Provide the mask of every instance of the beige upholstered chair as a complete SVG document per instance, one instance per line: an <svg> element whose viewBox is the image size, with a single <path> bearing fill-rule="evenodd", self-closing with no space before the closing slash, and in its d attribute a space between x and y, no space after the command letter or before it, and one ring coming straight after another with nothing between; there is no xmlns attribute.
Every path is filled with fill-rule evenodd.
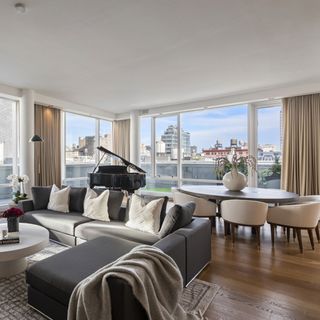
<svg viewBox="0 0 320 320"><path fill-rule="evenodd" d="M271 227L271 231L272 243L274 246L274 231L276 224L287 228L288 240L290 236L290 228L292 228L297 235L299 243L300 252L302 253L303 251L301 232L302 229L306 229L308 232L312 249L314 249L313 233L311 232L317 227L320 216L320 203L312 202L311 203L307 203L290 205L286 205L269 208L267 220Z"/></svg>
<svg viewBox="0 0 320 320"><path fill-rule="evenodd" d="M309 195L305 196L300 196L297 202L291 203L292 204L300 204L305 203L316 202L320 203L320 195ZM319 243L320 243L320 233L319 226L317 223L317 225L315 228L316 236ZM288 242L290 237L290 232L289 229L287 234L288 238ZM293 236L295 239L296 232L295 234L295 230L293 230Z"/></svg>
<svg viewBox="0 0 320 320"><path fill-rule="evenodd" d="M232 240L234 244L235 238L235 226L237 225L250 226L254 228L256 232L257 242L258 247L260 248L260 227L263 226L266 220L268 209L268 205L262 202L247 200L226 200L221 202L221 213L225 223L225 229L226 231L229 223L231 226L231 230Z"/></svg>
<svg viewBox="0 0 320 320"><path fill-rule="evenodd" d="M198 217L202 217L209 218L211 221L211 227L215 226L215 222L216 210L217 208L215 203L202 198L197 197L189 195L180 191L176 188L172 188L173 200L175 204L183 205L189 202L194 202L196 206L195 209L193 216Z"/></svg>

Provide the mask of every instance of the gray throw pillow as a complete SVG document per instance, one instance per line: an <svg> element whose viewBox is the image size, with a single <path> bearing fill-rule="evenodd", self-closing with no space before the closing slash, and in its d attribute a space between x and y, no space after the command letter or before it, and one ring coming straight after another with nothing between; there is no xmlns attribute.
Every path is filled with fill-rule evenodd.
<svg viewBox="0 0 320 320"><path fill-rule="evenodd" d="M48 204L52 187L53 186L34 186L36 187L32 187L31 190L34 206L34 210L38 210L47 209Z"/></svg>
<svg viewBox="0 0 320 320"><path fill-rule="evenodd" d="M122 191L110 190L108 202L108 211L110 220L118 220L116 221L124 220L119 216L121 216L120 212L121 206L123 200L124 194ZM94 188L93 190L99 195L104 191L107 189L105 188Z"/></svg>
<svg viewBox="0 0 320 320"><path fill-rule="evenodd" d="M76 212L83 213L84 211L84 200L86 193L86 188L80 187L71 187L69 195L69 211L72 212Z"/></svg>
<svg viewBox="0 0 320 320"><path fill-rule="evenodd" d="M162 238L178 229L183 227L187 225L192 222L193 213L195 209L195 204L193 201L182 206L177 204L172 207L166 215L166 216L159 232L160 239L161 238Z"/></svg>

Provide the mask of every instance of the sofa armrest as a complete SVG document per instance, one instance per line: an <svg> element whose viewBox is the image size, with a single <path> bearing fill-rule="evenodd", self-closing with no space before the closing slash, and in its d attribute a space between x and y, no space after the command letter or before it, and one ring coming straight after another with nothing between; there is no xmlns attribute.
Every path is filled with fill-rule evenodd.
<svg viewBox="0 0 320 320"><path fill-rule="evenodd" d="M154 246L160 249L165 253L171 257L176 263L179 269L183 279L183 284L186 285L186 279L187 281L186 274L186 255L185 238L182 236L177 234L173 234L173 233L168 235L154 244L153 246Z"/></svg>
<svg viewBox="0 0 320 320"><path fill-rule="evenodd" d="M33 200L22 200L18 202L18 207L24 212L33 211L34 209L34 207Z"/></svg>
<svg viewBox="0 0 320 320"><path fill-rule="evenodd" d="M194 218L192 222L188 225L175 231L173 234L176 234L184 237L185 241L186 249L186 282L189 283L211 260L211 224L209 220L204 218Z"/></svg>

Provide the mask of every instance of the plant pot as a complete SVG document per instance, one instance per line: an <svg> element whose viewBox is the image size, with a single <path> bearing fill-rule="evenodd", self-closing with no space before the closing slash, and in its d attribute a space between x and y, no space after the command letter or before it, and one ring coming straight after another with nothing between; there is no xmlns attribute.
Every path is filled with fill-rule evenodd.
<svg viewBox="0 0 320 320"><path fill-rule="evenodd" d="M232 170L224 175L223 178L223 183L225 187L231 191L239 191L243 189L247 186L247 179L245 175L238 171L233 169L234 170Z"/></svg>
<svg viewBox="0 0 320 320"><path fill-rule="evenodd" d="M17 217L8 217L7 219L7 223L8 233L15 232L19 232L19 218Z"/></svg>

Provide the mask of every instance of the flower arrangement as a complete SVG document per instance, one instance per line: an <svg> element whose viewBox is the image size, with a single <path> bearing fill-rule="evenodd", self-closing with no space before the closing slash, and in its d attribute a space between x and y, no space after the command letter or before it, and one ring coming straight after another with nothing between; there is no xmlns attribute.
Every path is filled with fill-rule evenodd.
<svg viewBox="0 0 320 320"><path fill-rule="evenodd" d="M16 207L11 207L13 208L10 208L4 211L2 216L5 218L8 218L13 217L17 218L23 215L24 213L20 208Z"/></svg>
<svg viewBox="0 0 320 320"><path fill-rule="evenodd" d="M29 183L29 177L26 175L21 175L21 176L10 174L7 178L7 180L11 181L10 184L11 188L12 186L13 194L13 199L11 200L17 204L19 200L23 200L27 199L27 195L25 192L25 185L28 181Z"/></svg>
<svg viewBox="0 0 320 320"><path fill-rule="evenodd" d="M221 177L227 172L231 171L231 175L233 173L238 173L238 171L242 172L243 174L247 175L248 171L247 168L249 167L254 171L256 171L257 166L257 162L255 157L251 155L245 156L238 156L235 152L232 154L228 156L230 157L225 157L217 159L217 167L218 165L217 173Z"/></svg>

